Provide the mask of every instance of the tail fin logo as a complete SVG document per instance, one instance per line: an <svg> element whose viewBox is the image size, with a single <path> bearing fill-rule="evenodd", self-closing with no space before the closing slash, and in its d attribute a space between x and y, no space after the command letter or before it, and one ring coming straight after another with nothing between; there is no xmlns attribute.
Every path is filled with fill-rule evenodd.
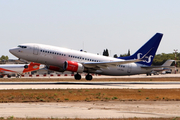
<svg viewBox="0 0 180 120"><path fill-rule="evenodd" d="M151 63L151 58L153 58L153 55L150 55L145 57L147 60L145 60L142 62ZM137 59L141 59L141 55L144 55L142 53L138 53L137 55Z"/></svg>
<svg viewBox="0 0 180 120"><path fill-rule="evenodd" d="M39 67L40 66L36 65L32 67L35 69Z"/></svg>
<svg viewBox="0 0 180 120"><path fill-rule="evenodd" d="M151 54L148 58L148 61L144 61L147 63L151 63L151 58L153 58L153 56Z"/></svg>
<svg viewBox="0 0 180 120"><path fill-rule="evenodd" d="M142 53L138 53L137 55L137 59L141 59L141 57L139 57L143 54Z"/></svg>

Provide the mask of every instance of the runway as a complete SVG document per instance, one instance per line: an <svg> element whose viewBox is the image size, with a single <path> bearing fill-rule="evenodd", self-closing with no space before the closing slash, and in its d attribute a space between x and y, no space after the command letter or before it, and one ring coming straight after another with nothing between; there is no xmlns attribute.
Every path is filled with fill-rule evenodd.
<svg viewBox="0 0 180 120"><path fill-rule="evenodd" d="M1 88L0 86L0 90L15 89L171 89L180 88L180 82L0 82Z"/></svg>

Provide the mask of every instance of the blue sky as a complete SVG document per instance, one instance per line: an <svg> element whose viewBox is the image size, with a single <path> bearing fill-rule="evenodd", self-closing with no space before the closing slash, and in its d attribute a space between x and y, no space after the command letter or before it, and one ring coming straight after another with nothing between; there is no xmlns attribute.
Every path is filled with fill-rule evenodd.
<svg viewBox="0 0 180 120"><path fill-rule="evenodd" d="M179 49L180 43L180 1L178 0L107 0L0 0L0 40L1 42L0 55L7 55L11 58L16 58L9 53L9 49L23 43L39 43L53 45L78 50L83 49L91 53L98 53L102 54L103 50L107 48L112 56L115 54L126 54L129 48L132 54L138 49L157 32L163 33L164 35L159 47L157 53L172 53L174 49Z"/></svg>

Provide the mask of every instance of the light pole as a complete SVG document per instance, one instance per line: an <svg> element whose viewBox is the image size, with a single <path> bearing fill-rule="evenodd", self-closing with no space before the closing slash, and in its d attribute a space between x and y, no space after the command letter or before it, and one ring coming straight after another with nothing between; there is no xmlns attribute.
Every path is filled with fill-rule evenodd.
<svg viewBox="0 0 180 120"><path fill-rule="evenodd" d="M179 49L174 49L175 53L175 75L176 73L176 54L178 50Z"/></svg>

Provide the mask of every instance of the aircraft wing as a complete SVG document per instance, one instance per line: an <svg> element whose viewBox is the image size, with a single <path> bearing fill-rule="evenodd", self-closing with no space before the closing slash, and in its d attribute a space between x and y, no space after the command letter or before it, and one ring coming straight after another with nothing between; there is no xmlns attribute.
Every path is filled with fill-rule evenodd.
<svg viewBox="0 0 180 120"><path fill-rule="evenodd" d="M136 59L134 60L129 60L119 61L115 61L101 62L89 62L81 63L85 66L83 67L96 69L99 68L116 67L114 66L118 65L125 64L139 62L143 60L141 59Z"/></svg>
<svg viewBox="0 0 180 120"><path fill-rule="evenodd" d="M100 68L115 67L117 65L125 64L138 62L143 61L146 56L152 49L152 47L142 58L138 59L123 60L119 61L115 61L101 62L86 62L82 64L87 68L97 69Z"/></svg>

